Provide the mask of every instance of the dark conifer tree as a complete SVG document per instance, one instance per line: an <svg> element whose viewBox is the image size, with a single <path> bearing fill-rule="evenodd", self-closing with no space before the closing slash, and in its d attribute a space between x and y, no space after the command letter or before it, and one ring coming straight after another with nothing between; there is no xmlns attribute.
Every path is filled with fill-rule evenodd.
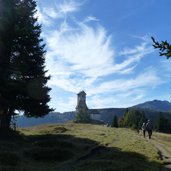
<svg viewBox="0 0 171 171"><path fill-rule="evenodd" d="M144 112L136 109L130 109L125 115L124 119L123 123L124 121L124 126L133 128L134 129L139 130L142 125L142 123L146 121L146 117Z"/></svg>
<svg viewBox="0 0 171 171"><path fill-rule="evenodd" d="M159 52L160 56L166 56L167 58L167 59L171 57L171 44L166 41L162 41L160 42L156 41L153 37L151 37L154 44L153 45L154 48L159 49Z"/></svg>
<svg viewBox="0 0 171 171"><path fill-rule="evenodd" d="M124 127L124 117L120 117L122 118L119 118L118 123L118 127Z"/></svg>
<svg viewBox="0 0 171 171"><path fill-rule="evenodd" d="M89 123L91 121L90 114L88 110L89 109L79 109L76 114L75 122L78 123Z"/></svg>
<svg viewBox="0 0 171 171"><path fill-rule="evenodd" d="M142 111L140 117L139 115L138 124L138 130L140 130L144 122L145 124L147 121L147 117L146 119L145 113L146 112Z"/></svg>
<svg viewBox="0 0 171 171"><path fill-rule="evenodd" d="M161 111L156 119L155 127L157 131L164 132L168 132L166 133L171 132L171 125L168 118L167 119Z"/></svg>
<svg viewBox="0 0 171 171"><path fill-rule="evenodd" d="M10 62L12 50L13 42L14 38L15 22L15 11L16 5L15 0L0 0L0 128L1 130L5 130L9 128L10 119L11 119L8 113L12 112L11 111L9 106L10 106L11 97L10 96L11 89L10 84L12 84L11 81L10 74L11 76Z"/></svg>
<svg viewBox="0 0 171 171"><path fill-rule="evenodd" d="M112 127L118 128L118 117L115 115L112 122Z"/></svg>
<svg viewBox="0 0 171 171"><path fill-rule="evenodd" d="M11 43L3 46L9 50L8 54L5 54L4 57L7 61L8 66L6 68L8 72L6 79L8 90L9 92L4 93L4 97L7 96L7 105L5 106L6 110L3 114L4 119L5 118L9 117L8 121L16 110L23 111L26 116L31 117L33 116L36 117L42 116L52 111L47 104L50 100L48 93L51 89L45 85L50 78L51 77L46 76L45 65L45 53L43 41L40 36L41 32L41 26L37 22L37 18L35 18L36 8L36 4L35 0L13 0L15 2L11 7L14 12L9 14L15 16L12 21L12 36L11 41L7 40ZM9 123L1 121L1 130L9 130ZM3 10L8 11L10 7L7 7ZM12 0L0 0L4 2ZM8 32L4 31L4 34L8 35ZM2 88L6 87L2 85ZM6 20L9 21L9 19Z"/></svg>

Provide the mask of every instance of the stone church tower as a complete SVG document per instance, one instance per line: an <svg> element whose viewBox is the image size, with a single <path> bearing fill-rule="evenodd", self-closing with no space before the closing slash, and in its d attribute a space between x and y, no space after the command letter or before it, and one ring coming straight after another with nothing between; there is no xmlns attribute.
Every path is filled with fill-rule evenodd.
<svg viewBox="0 0 171 171"><path fill-rule="evenodd" d="M82 91L78 93L77 96L77 102L76 111L77 111L81 109L88 110L88 108L86 104L86 93L83 91Z"/></svg>

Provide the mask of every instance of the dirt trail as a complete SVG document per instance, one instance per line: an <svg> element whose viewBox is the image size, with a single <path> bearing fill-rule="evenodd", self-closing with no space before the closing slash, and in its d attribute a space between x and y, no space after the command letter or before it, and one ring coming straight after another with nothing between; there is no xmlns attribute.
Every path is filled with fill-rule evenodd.
<svg viewBox="0 0 171 171"><path fill-rule="evenodd" d="M155 139L149 141L156 147L161 158L166 164L161 170L162 171L171 171L171 148L167 146L166 145L161 143L162 142L159 142Z"/></svg>

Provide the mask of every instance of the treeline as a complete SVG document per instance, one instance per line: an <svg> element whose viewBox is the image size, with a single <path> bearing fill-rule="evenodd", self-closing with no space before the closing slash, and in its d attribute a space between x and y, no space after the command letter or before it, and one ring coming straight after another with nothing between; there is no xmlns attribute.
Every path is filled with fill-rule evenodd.
<svg viewBox="0 0 171 171"><path fill-rule="evenodd" d="M118 119L117 116L114 116L112 123L112 127L127 127L138 131L140 130L143 123L149 121L147 120L152 118L150 118L147 117L145 112L141 110L135 109L127 109L122 117ZM153 124L153 129L156 131L168 133L171 133L171 119L164 113L160 112L156 112L156 117L155 115L152 119Z"/></svg>

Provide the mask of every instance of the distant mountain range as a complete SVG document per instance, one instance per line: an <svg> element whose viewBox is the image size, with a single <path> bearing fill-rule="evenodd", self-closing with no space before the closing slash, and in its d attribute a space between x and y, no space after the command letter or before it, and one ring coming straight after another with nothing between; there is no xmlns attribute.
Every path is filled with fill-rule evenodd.
<svg viewBox="0 0 171 171"><path fill-rule="evenodd" d="M16 118L17 122L17 126L20 127L27 127L39 125L46 124L60 123L64 123L74 119L75 115L75 112L67 112L63 113L55 112L51 112L53 113L48 113L50 114L43 116L45 117L35 118L28 118L24 116L18 116L20 117Z"/></svg>
<svg viewBox="0 0 171 171"><path fill-rule="evenodd" d="M19 116L17 119L17 125L20 127L26 127L39 125L43 124L58 123L64 123L74 119L75 115L75 112L73 111L69 112L65 112L65 113L54 112L49 114L41 118L27 118L23 116ZM153 120L158 114L160 111L162 112L171 119L171 113L168 112L171 111L171 103L167 101L154 100L152 101L148 101L144 103L140 104L130 107L131 108L136 108L142 110L144 110L147 116ZM114 116L115 115L121 118L127 108L105 108L103 109L90 109L90 112L94 114L98 114L101 116L101 120L105 122L106 123L111 124L112 120Z"/></svg>
<svg viewBox="0 0 171 171"><path fill-rule="evenodd" d="M150 101L143 103L133 106L134 107L136 108L149 109L153 110L158 111L168 112L171 111L171 103L167 101L153 100L154 101Z"/></svg>

